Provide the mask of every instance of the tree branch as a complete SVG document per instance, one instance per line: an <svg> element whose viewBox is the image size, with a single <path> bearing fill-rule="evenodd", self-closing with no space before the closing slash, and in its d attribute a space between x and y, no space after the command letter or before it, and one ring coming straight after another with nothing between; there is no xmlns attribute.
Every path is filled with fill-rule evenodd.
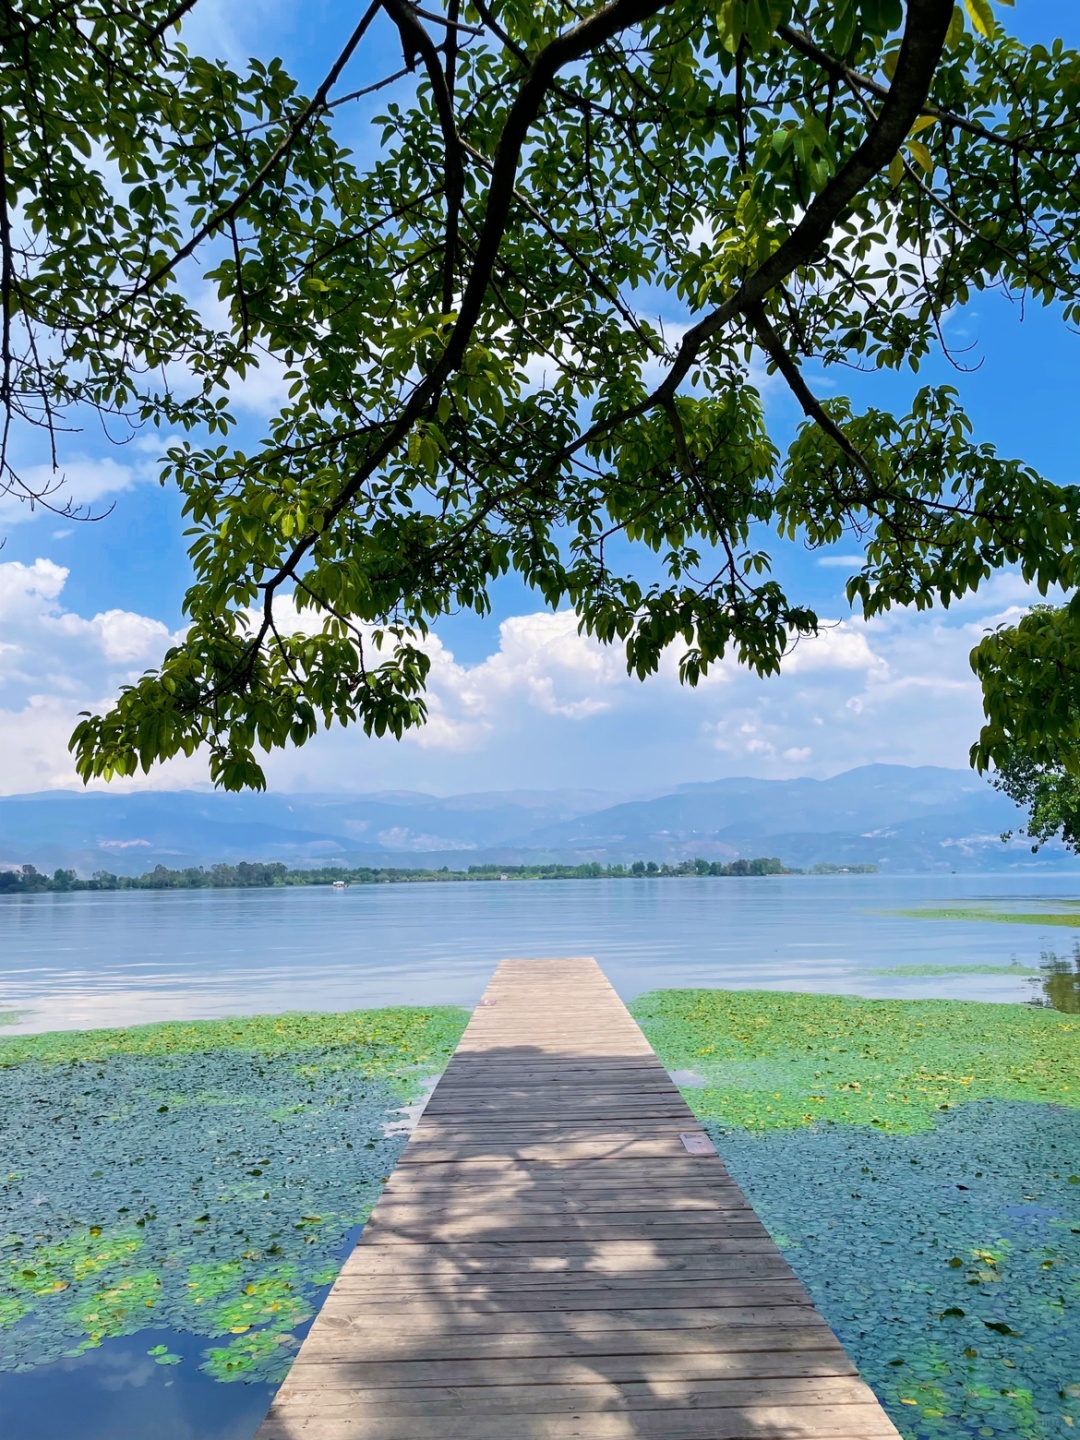
<svg viewBox="0 0 1080 1440"><path fill-rule="evenodd" d="M284 136L255 175L228 204L208 219L185 243L101 317L103 321L111 318L121 309L149 291L164 279L206 239L232 220L251 196L255 194L284 157L289 153L309 120L324 108L327 97L375 17L383 7L383 0L373 0L371 4L314 96L289 125Z"/></svg>
<svg viewBox="0 0 1080 1440"><path fill-rule="evenodd" d="M809 388L799 368L772 326L762 305L758 303L748 309L747 316L763 348L785 380L806 415L816 423L822 431L828 435L875 489L879 488L879 479L866 457L848 438L843 430L832 420Z"/></svg>
<svg viewBox="0 0 1080 1440"><path fill-rule="evenodd" d="M656 393L657 401L673 394L692 366L701 346L735 317L759 301L800 266L812 258L846 207L878 172L892 160L921 111L941 55L953 8L951 0L909 0L906 25L893 81L877 119L859 147L809 204L804 217L780 247L745 281L730 299L687 332L674 367Z"/></svg>
<svg viewBox="0 0 1080 1440"><path fill-rule="evenodd" d="M407 0L383 0L384 7L397 26L406 50L411 46L420 54L430 81L444 141L444 179L446 199L445 247L442 294L442 314L451 314L458 245L460 209L464 194L463 147L457 131L453 102L454 50L455 42L452 31L448 40L445 74L433 41L417 17L416 7Z"/></svg>
<svg viewBox="0 0 1080 1440"><path fill-rule="evenodd" d="M185 15L193 9L198 0L182 0L179 4L151 29L147 37L149 43L154 43L160 40L168 30L178 25Z"/></svg>
<svg viewBox="0 0 1080 1440"><path fill-rule="evenodd" d="M853 69L815 44L806 33L787 25L781 25L776 29L781 38L836 79L846 81L851 85L884 100L890 93L889 87ZM968 118L925 100L920 113L936 119L942 123L952 125L976 137L1015 151L1038 153L1074 154L1074 151L1034 145L1019 138L999 134Z"/></svg>
<svg viewBox="0 0 1080 1440"><path fill-rule="evenodd" d="M328 528L366 481L404 439L415 422L431 407L447 377L461 364L479 317L515 195L516 172L525 138L540 109L552 80L561 68L576 61L614 35L662 10L671 0L611 0L607 5L552 41L536 56L511 108L492 161L492 176L484 218L473 264L456 320L440 359L414 389L398 417L327 510L325 523ZM264 593L264 618L261 636L266 634L266 612L278 587L294 575L297 566L318 538L308 535L298 542L282 565L262 586Z"/></svg>
<svg viewBox="0 0 1080 1440"><path fill-rule="evenodd" d="M941 55L953 8L952 0L909 0L905 29L892 86L886 93L884 104L861 144L807 207L803 218L779 248L741 284L733 296L686 332L672 368L658 387L645 399L589 427L573 443L551 457L550 467L564 463L581 448L625 422L671 400L694 364L703 345L739 315L743 315L815 254L844 210L872 178L891 161L921 111Z"/></svg>

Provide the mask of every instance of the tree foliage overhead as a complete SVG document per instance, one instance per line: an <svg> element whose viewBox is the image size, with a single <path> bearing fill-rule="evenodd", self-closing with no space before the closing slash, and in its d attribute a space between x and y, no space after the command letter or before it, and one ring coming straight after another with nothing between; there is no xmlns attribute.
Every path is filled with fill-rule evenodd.
<svg viewBox="0 0 1080 1440"><path fill-rule="evenodd" d="M423 721L427 626L460 607L485 612L492 581L512 568L552 606L571 605L590 634L624 646L630 670L644 677L674 644L690 684L727 652L764 675L818 618L771 575L768 534L821 547L855 535L866 554L847 591L862 613L955 600L1005 564L1042 587L1074 588L1080 498L974 436L956 388L919 384L919 365L944 346L943 317L988 286L1027 295L1080 322L1079 58L1062 46L1024 48L983 0L610 0L589 10L566 0L374 0L327 49L323 80L305 97L278 61L237 70L184 49L185 1L28 0L4 11L0 156L3 322L1 392L11 424L52 437L91 409L113 424L154 422L174 435L163 476L182 490L195 572L184 639L105 715L87 717L72 740L81 774L110 776L206 745L216 781L230 788L263 783L256 750L302 741L334 719L393 735ZM237 444L228 385L258 365L283 367L289 393L258 444ZM822 366L911 372L906 414L815 393ZM806 419L785 450L769 432L752 375L763 363L788 384ZM378 115L356 144L353 112L379 93ZM991 700L979 763L1001 757ZM3 480L12 493L31 493L5 444ZM1002 666L988 657L981 672L993 698Z"/></svg>
<svg viewBox="0 0 1080 1440"><path fill-rule="evenodd" d="M972 653L972 666L983 682L986 721L973 757L984 765L994 763L994 784L1029 814L1025 828L1035 850L1057 837L1070 849L1080 853L1080 608L1075 600L1058 608L1048 605L1036 605L1014 626L1003 626L985 637Z"/></svg>

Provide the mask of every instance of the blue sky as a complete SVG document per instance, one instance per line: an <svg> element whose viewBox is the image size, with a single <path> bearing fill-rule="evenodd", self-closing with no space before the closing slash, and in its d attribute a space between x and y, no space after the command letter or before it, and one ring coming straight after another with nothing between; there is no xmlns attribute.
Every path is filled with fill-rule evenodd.
<svg viewBox="0 0 1080 1440"><path fill-rule="evenodd" d="M433 643L432 724L403 743L367 741L359 732L337 732L269 763L270 783L277 788L424 789L440 792L520 787L592 786L627 794L731 774L825 775L869 761L963 765L981 713L966 654L987 626L1012 617L1032 598L1014 576L999 575L977 596L948 612L893 615L868 624L851 618L842 599L847 569L788 545L776 551L778 574L794 594L839 624L797 651L779 679L761 682L727 665L695 692L679 688L671 667L644 685L626 678L619 656L577 636L571 617L545 615L536 597L511 578L498 586L491 618L457 617L441 625ZM69 438L63 460L74 492L114 509L95 525L0 507L0 754L0 794L75 785L65 741L80 709L104 703L121 682L153 664L182 622L181 601L189 573L176 495L154 483L158 441L151 435L119 448L91 430ZM915 384L942 381L959 385L978 437L1022 458L1059 483L1079 480L1075 420L1080 341L1051 313L981 295L948 322L953 344L970 346L975 373L958 376L941 361L919 375L860 378L857 400L903 407ZM302 80L321 52L325 36L355 24L352 5L274 0L239 8L223 0L200 0L188 43L232 58L280 52ZM1014 11L998 11L1021 38L1080 42L1080 12L1064 0L1019 0ZM141 784L175 788L206 784L205 764L199 757L164 767ZM257 427L274 400L274 383L264 380L236 391L244 426ZM787 395L770 382L763 393L781 439L796 419Z"/></svg>

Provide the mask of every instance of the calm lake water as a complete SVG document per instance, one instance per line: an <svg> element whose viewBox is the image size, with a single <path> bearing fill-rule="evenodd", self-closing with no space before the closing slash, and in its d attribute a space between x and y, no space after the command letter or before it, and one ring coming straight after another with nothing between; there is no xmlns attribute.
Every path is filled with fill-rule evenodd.
<svg viewBox="0 0 1080 1440"><path fill-rule="evenodd" d="M1062 927L912 919L888 913L900 909L987 902L1031 912L1080 898L1076 874L1030 876L814 877L416 884L349 888L47 894L0 898L0 1012L8 1012L4 1034L296 1009L338 1010L406 1003L475 1003L496 961L507 956L595 955L625 1000L652 988L679 986L788 989L876 996L961 998L1016 1002L1032 997L1031 981L1014 975L896 976L872 972L905 965L1038 964L1045 951L1069 956L1079 933Z"/></svg>

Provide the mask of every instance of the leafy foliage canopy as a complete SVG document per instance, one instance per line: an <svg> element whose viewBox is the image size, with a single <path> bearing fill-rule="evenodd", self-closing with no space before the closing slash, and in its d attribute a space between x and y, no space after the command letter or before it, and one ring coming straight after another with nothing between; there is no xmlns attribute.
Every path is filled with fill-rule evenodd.
<svg viewBox="0 0 1080 1440"><path fill-rule="evenodd" d="M551 606L571 605L589 634L624 647L630 671L645 677L675 645L689 684L727 653L766 675L819 617L771 573L769 535L824 547L854 535L866 555L847 591L863 614L956 600L1006 564L1042 588L1075 588L1080 491L1054 484L974 436L955 387L913 384L906 413L816 394L810 379L824 367L916 372L944 343L942 317L988 286L1025 294L1080 322L1077 136L1080 60L1062 45L1023 47L982 0L611 0L585 11L566 0L375 0L328 51L322 80L306 98L278 60L237 69L184 48L185 3L28 0L4 12L0 165L3 323L1 384L11 436L30 424L52 437L90 409L111 420L161 425L174 435L162 477L182 490L194 569L184 638L103 716L87 716L72 739L82 775L112 777L206 745L216 781L229 788L263 784L257 750L303 741L334 720L394 735L423 722L427 627L460 607L485 613L493 580L513 569ZM258 444L239 444L228 388L260 366L284 375L287 394ZM753 375L762 364L788 384L806 419L783 451L769 430ZM994 763L1007 740L1000 637L979 652L990 717L976 759ZM33 491L4 447L4 484L39 504L63 499ZM1055 618L1065 664L1080 642L1069 608Z"/></svg>

